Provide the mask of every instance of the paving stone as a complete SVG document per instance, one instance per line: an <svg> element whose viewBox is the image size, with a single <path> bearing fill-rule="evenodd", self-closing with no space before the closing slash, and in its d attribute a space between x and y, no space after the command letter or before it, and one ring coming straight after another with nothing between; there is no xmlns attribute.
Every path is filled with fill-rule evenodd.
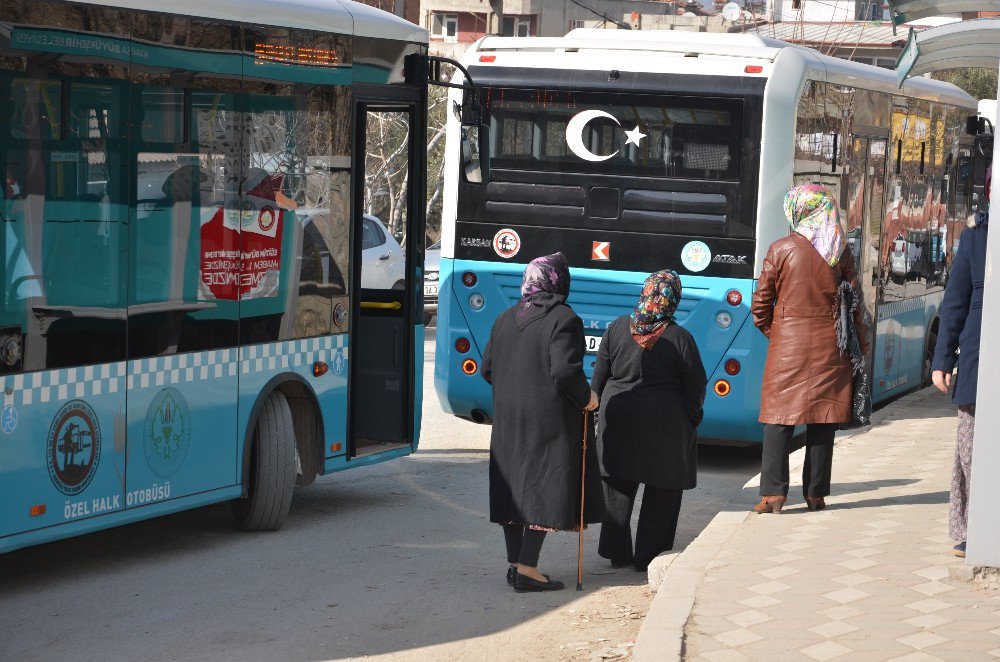
<svg viewBox="0 0 1000 662"><path fill-rule="evenodd" d="M934 614L925 614L925 615L908 618L904 622L918 628L926 629L937 628L952 622L952 619Z"/></svg>
<svg viewBox="0 0 1000 662"><path fill-rule="evenodd" d="M741 604L756 609L767 607L783 603L782 601L771 596L763 595L744 599L737 601Z"/></svg>
<svg viewBox="0 0 1000 662"><path fill-rule="evenodd" d="M747 628L774 620L774 617L757 610L750 610L739 612L726 618L741 627Z"/></svg>
<svg viewBox="0 0 1000 662"><path fill-rule="evenodd" d="M811 658L822 662L833 659L851 653L852 649L834 642L828 641L802 649L800 652Z"/></svg>
<svg viewBox="0 0 1000 662"><path fill-rule="evenodd" d="M763 637L749 630L742 628L732 630L716 635L715 639L729 646L735 647L761 640Z"/></svg>
<svg viewBox="0 0 1000 662"><path fill-rule="evenodd" d="M828 638L838 637L855 631L860 628L840 621L831 621L822 625L813 627L808 629L812 632Z"/></svg>
<svg viewBox="0 0 1000 662"><path fill-rule="evenodd" d="M897 639L899 642L919 650L944 643L950 641L950 639L935 634L931 632L924 631Z"/></svg>

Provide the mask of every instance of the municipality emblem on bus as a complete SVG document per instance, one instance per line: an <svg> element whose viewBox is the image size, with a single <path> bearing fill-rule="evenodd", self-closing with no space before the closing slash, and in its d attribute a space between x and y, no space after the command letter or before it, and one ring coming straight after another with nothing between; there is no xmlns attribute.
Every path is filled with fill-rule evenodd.
<svg viewBox="0 0 1000 662"><path fill-rule="evenodd" d="M157 477L166 478L172 476L183 464L190 445L191 437L191 425L189 408L184 397L177 389L169 387L164 389L154 398L147 411L144 429L144 450L149 468Z"/></svg>
<svg viewBox="0 0 1000 662"><path fill-rule="evenodd" d="M47 463L51 480L58 490L67 495L77 495L89 485L95 474L99 463L101 447L101 435L96 415L91 407L82 400L74 400L69 402L60 409L50 427L46 445Z"/></svg>
<svg viewBox="0 0 1000 662"><path fill-rule="evenodd" d="M698 241L691 241L686 244L682 250L681 255L681 260L684 268L691 272L700 272L706 269L712 261L712 255L710 249L704 242Z"/></svg>

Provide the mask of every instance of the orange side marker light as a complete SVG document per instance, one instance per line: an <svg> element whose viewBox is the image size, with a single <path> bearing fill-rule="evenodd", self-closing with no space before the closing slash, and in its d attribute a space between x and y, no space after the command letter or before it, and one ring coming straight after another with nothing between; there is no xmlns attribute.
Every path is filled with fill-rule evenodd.
<svg viewBox="0 0 1000 662"><path fill-rule="evenodd" d="M324 375L328 372L329 368L328 363L321 361L316 361L313 366L313 373L314 377L319 377Z"/></svg>
<svg viewBox="0 0 1000 662"><path fill-rule="evenodd" d="M471 359L466 359L462 364L462 369L465 374L470 376L475 374L478 370L478 366L475 360Z"/></svg>
<svg viewBox="0 0 1000 662"><path fill-rule="evenodd" d="M32 517L43 515L46 513L46 504L39 504L37 505L31 506L29 512Z"/></svg>
<svg viewBox="0 0 1000 662"><path fill-rule="evenodd" d="M728 381L719 379L714 386L714 391L718 396L724 397L728 395L731 391L731 387Z"/></svg>

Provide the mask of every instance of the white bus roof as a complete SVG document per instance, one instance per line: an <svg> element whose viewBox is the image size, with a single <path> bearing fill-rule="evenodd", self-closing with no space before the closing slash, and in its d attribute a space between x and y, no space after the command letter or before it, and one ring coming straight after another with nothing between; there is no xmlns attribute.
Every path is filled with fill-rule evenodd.
<svg viewBox="0 0 1000 662"><path fill-rule="evenodd" d="M350 0L172 0L168 3L158 0L77 0L87 4L213 19L299 29L305 29L354 36L386 39L427 44L429 39L427 30L387 12Z"/></svg>
<svg viewBox="0 0 1000 662"><path fill-rule="evenodd" d="M976 108L976 100L952 84L922 78L908 79L900 89L893 71L824 55L814 50L753 33L705 33L682 31L638 31L587 29L577 29L560 38L502 37L485 37L470 48L465 57L465 65L584 70L604 70L610 66L626 71L704 75L708 65L716 75L771 77L781 67L781 52L793 49L808 59L813 69L825 72L819 79L843 85L920 98L972 108ZM763 67L759 74L746 74L744 67L751 64ZM480 56L487 53L499 56L491 63L481 62ZM610 54L615 54L614 65L609 62Z"/></svg>

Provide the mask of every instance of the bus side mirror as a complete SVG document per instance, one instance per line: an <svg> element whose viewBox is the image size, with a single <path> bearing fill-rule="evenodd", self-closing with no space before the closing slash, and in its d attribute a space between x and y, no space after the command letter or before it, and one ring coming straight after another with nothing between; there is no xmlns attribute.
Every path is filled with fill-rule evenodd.
<svg viewBox="0 0 1000 662"><path fill-rule="evenodd" d="M986 119L982 116L967 116L966 120L965 131L967 135L976 136L986 132Z"/></svg>
<svg viewBox="0 0 1000 662"><path fill-rule="evenodd" d="M475 123L462 124L461 131L462 168L466 181L477 184L485 184L490 182L489 153L489 128L486 124Z"/></svg>

